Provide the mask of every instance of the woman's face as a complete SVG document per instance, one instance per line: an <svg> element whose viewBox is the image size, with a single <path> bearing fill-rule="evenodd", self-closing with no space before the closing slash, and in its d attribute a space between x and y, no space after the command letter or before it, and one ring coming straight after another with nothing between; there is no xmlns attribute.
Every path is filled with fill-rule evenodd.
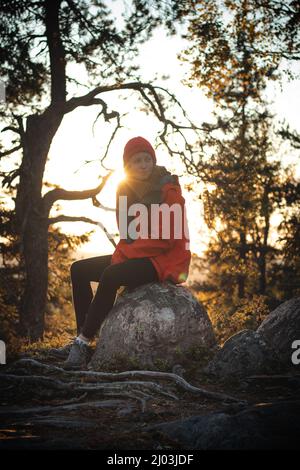
<svg viewBox="0 0 300 470"><path fill-rule="evenodd" d="M150 154L146 152L138 152L131 156L127 165L126 170L129 175L135 178L143 180L147 179L151 175L154 165L153 159Z"/></svg>

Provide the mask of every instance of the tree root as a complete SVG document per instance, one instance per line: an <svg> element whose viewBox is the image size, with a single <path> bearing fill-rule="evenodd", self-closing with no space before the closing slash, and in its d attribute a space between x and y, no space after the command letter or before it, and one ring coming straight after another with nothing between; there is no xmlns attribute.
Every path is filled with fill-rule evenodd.
<svg viewBox="0 0 300 470"><path fill-rule="evenodd" d="M81 418L87 411L108 408L116 408L118 417L129 415L138 409L144 415L147 411L147 406L149 402L163 397L165 401L180 401L179 396L174 392L175 388L180 391L208 399L222 402L223 406L230 404L243 408L249 404L244 401L226 394L211 391L193 386L180 376L174 373L143 370L127 371L118 373L102 372L87 370L78 371L66 370L61 367L29 358L23 358L6 367L0 375L0 391L3 405L0 409L0 421L4 422L27 423L31 425L44 425L68 428L80 427L80 423L88 428L97 425L97 419ZM17 406L7 405L14 395ZM39 403L45 400L45 405Z"/></svg>
<svg viewBox="0 0 300 470"><path fill-rule="evenodd" d="M66 411L76 411L78 410L96 408L94 409L127 406L127 401L123 399L112 399L110 400L90 401L85 403L81 403L65 405L55 406L40 406L24 408L17 407L6 407L3 409L0 408L0 415L2 420L6 417L18 417L22 418L27 415L37 415L43 413L58 413Z"/></svg>
<svg viewBox="0 0 300 470"><path fill-rule="evenodd" d="M16 362L10 366L9 370L14 370L21 368L23 372L28 371L28 368L38 368L43 372L51 374L59 374L67 377L86 380L91 379L97 380L97 384L94 388L90 385L83 385L76 389L82 391L101 390L113 388L111 383L102 383L99 386L99 381L104 380L116 380L132 378L139 379L149 378L163 380L168 380L172 382L184 391L210 399L228 403L232 403L247 404L247 402L229 395L217 392L213 392L205 389L193 386L180 376L173 373L154 371L141 371L139 370L116 373L89 371L68 371L60 367L42 363L34 359L27 359L23 358ZM167 396L173 399L178 399L175 395L163 390L162 386L156 383L147 381L137 381L131 382L127 380L123 384L131 384L140 389L150 388ZM116 388L121 389L122 382L117 382ZM56 386L61 387L60 383ZM127 389L125 385L124 390Z"/></svg>
<svg viewBox="0 0 300 470"><path fill-rule="evenodd" d="M13 383L16 385L22 385L30 387L41 387L50 390L81 392L99 392L104 395L117 396L121 396L124 391L149 390L165 396L171 399L178 400L178 397L169 391L165 391L162 386L156 383L147 381L134 381L116 382L110 383L106 382L94 384L95 383L90 384L86 383L83 385L79 382L64 382L51 378L47 378L43 376L24 376L8 374L0 374L1 384L5 386L5 382L8 382L9 386Z"/></svg>

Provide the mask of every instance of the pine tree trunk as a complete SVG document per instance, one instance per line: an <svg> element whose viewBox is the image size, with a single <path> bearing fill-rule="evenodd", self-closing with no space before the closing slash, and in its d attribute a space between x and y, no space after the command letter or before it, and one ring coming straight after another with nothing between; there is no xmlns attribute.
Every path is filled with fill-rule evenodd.
<svg viewBox="0 0 300 470"><path fill-rule="evenodd" d="M37 340L43 338L44 328L44 316L47 296L48 280L48 224L42 224L37 217L32 217L28 223L24 235L24 257L26 272L26 278L25 289L21 303L20 314L20 330L22 334L28 337L32 340Z"/></svg>
<svg viewBox="0 0 300 470"><path fill-rule="evenodd" d="M263 231L263 243L260 249L260 255L258 260L260 276L259 281L259 293L263 295L265 294L267 282L267 261L268 245L268 241L270 225L270 210L269 193L270 189L268 184L264 187L264 192L262 200L262 214L264 218L265 223Z"/></svg>
<svg viewBox="0 0 300 470"><path fill-rule="evenodd" d="M25 289L21 300L20 311L20 333L35 341L42 338L44 330L44 316L46 303L48 283L48 217L50 208L45 209L42 197L43 176L48 153L53 138L60 124L61 120L58 113L49 109L42 115L33 115L28 117L26 131L23 137L23 157L16 201L16 228L20 238L20 250L24 260L26 277L25 282Z"/></svg>
<svg viewBox="0 0 300 470"><path fill-rule="evenodd" d="M262 250L261 254L260 255L258 263L259 265L259 273L260 271L259 280L259 294L264 295L266 290L266 257L265 250Z"/></svg>
<svg viewBox="0 0 300 470"><path fill-rule="evenodd" d="M244 232L240 232L240 241L239 260L242 261L244 267L246 263L246 247L247 249L246 242L246 236ZM241 299L245 297L245 274L241 273L239 273L237 278L238 282L238 298Z"/></svg>

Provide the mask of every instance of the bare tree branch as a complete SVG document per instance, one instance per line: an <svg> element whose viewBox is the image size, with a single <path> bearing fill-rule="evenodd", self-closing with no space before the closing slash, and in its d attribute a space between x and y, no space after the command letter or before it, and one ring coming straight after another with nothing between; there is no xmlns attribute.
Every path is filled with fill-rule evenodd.
<svg viewBox="0 0 300 470"><path fill-rule="evenodd" d="M80 221L99 226L100 222L92 220L92 219L82 216L69 216L61 214L61 215L52 218L48 218L48 225L53 224L61 222L76 222Z"/></svg>
<svg viewBox="0 0 300 470"><path fill-rule="evenodd" d="M164 113L165 111L160 99L156 91L157 90L161 90L173 100L180 108L182 110L185 117L189 122L191 126L183 128L197 130L205 130L198 127L191 123L179 102L175 97L175 96L162 87L157 87L149 83L137 82L128 82L130 83L117 84L106 86L100 86L95 88L85 95L72 98L66 102L64 112L65 114L74 110L79 106L88 106L101 103L104 108L105 105L103 101L95 101L95 97L100 94L111 91L130 90L134 90L139 92L149 104L156 117L163 122L166 120ZM154 102L144 93L148 90L154 99ZM115 112L107 118L116 117ZM173 124L173 121L168 120L169 124Z"/></svg>
<svg viewBox="0 0 300 470"><path fill-rule="evenodd" d="M7 172L0 172L0 177L4 178L3 179L2 184L3 187L7 186L8 188L12 186L11 185L14 179L20 175L20 169L18 168L15 170L14 170Z"/></svg>
<svg viewBox="0 0 300 470"><path fill-rule="evenodd" d="M66 103L64 111L66 113L70 112L78 106L88 106L101 103L102 109L100 116L103 112L106 122L117 116L118 123L108 145L104 157L100 159L102 166L107 169L102 162L106 157L112 140L116 132L120 126L119 114L115 111L108 113L106 104L100 99L95 96L111 91L132 90L138 92L154 114L157 119L163 124L163 129L159 136L159 140L165 145L171 155L178 155L185 163L190 172L195 173L199 172L198 165L194 160L195 150L194 146L189 143L183 131L190 130L196 133L200 131L206 133L212 132L207 126L197 126L188 118L187 114L180 103L175 96L163 87L141 82L128 82L130 83L116 84L109 86L97 87L85 95L72 98ZM162 92L170 99L172 103L179 107L187 123L177 123L167 117L165 113L167 109L157 91ZM168 136L172 133L179 135L184 145L184 150L179 151L171 147L168 142ZM202 139L199 135L197 147L202 147ZM220 123L215 127L220 128Z"/></svg>
<svg viewBox="0 0 300 470"><path fill-rule="evenodd" d="M4 128L1 131L1 132L10 131L20 134L20 132L21 134L20 129L17 128L12 126L8 126Z"/></svg>
<svg viewBox="0 0 300 470"><path fill-rule="evenodd" d="M105 206L101 203L100 203L96 197L93 197L92 200L94 206L104 210L109 211L115 212L117 210L114 208L112 208Z"/></svg>
<svg viewBox="0 0 300 470"><path fill-rule="evenodd" d="M0 158L4 157L13 153L22 148L22 145L19 145L11 149L0 153Z"/></svg>
<svg viewBox="0 0 300 470"><path fill-rule="evenodd" d="M108 174L103 177L101 183L95 188L90 189L81 191L70 191L60 188L56 188L46 193L43 198L44 207L47 212L49 212L54 202L58 200L82 200L94 197L102 190L111 174L114 173L112 169Z"/></svg>
<svg viewBox="0 0 300 470"><path fill-rule="evenodd" d="M102 223L99 221L95 221L89 218L85 217L68 216L64 215L59 215L59 216L52 218L48 218L48 223L49 225L61 222L83 222L88 223L99 226L104 232L107 237L114 247L116 247L116 244L113 238L113 235L109 233Z"/></svg>

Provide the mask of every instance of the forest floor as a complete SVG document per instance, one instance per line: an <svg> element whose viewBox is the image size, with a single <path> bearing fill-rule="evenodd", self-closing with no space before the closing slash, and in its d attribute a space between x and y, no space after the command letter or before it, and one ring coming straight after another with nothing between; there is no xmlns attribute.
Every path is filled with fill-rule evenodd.
<svg viewBox="0 0 300 470"><path fill-rule="evenodd" d="M299 398L300 378L293 370L282 375L260 376L239 380L233 380L221 383L203 373L203 368L212 357L203 350L195 351L178 361L185 370L181 377L161 366L157 372L133 370L125 364L116 363L114 367L95 374L91 371L67 372L61 367L63 363L49 355L49 349L63 345L70 341L76 330L71 302L62 312L59 308L46 317L46 329L43 340L37 343L17 344L15 348L9 347L8 365L0 365L0 449L74 449L125 450L184 450L183 443L152 427L157 425L196 416L208 416L213 413L223 412L234 416L257 405L261 408L269 404L288 403L293 409L293 402Z"/></svg>
<svg viewBox="0 0 300 470"><path fill-rule="evenodd" d="M28 352L0 369L0 449L70 449L143 450L182 449L182 445L161 432L150 428L154 425L215 412L235 413L257 404L275 403L296 400L299 396L299 374L295 382L289 373L271 376L260 376L223 383L208 378L193 361L181 377L167 371L146 375L139 371L129 374L110 373L96 374L92 372L64 372L59 361L48 356L45 351Z"/></svg>

